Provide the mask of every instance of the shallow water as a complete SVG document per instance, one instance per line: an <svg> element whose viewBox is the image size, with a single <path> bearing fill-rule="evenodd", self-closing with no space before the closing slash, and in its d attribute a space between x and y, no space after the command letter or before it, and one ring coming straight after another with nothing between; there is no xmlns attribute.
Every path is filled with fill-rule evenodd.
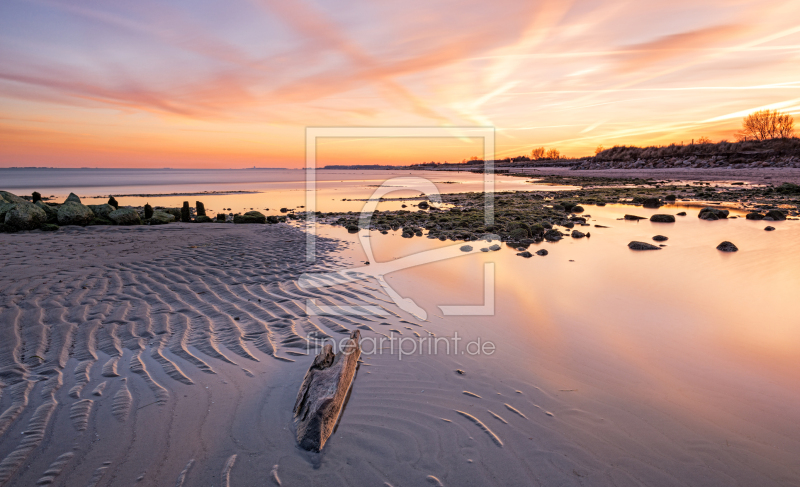
<svg viewBox="0 0 800 487"><path fill-rule="evenodd" d="M153 206L178 207L188 200L192 207L200 199L211 215L224 211L240 212L255 209L270 214L279 214L279 208L301 208L306 206L307 174L305 170L282 169L278 170L256 169L236 170L108 169L0 169L0 188L22 195L38 191L45 197L53 196L56 201L62 201L71 191L80 196L85 204L104 204L110 195L138 195L147 194L160 196L122 196L116 198L122 206L142 206L148 202ZM367 171L317 170L313 176L317 210L325 212L360 211L364 201L344 201L370 198L378 186L386 183L396 190L386 196L390 198L419 196L418 184L420 179L431 181L440 193L484 192L484 175L467 172L414 171ZM495 175L495 191L575 189L570 186L555 186L532 183L523 178ZM167 193L201 193L215 191L246 191L252 193L238 194L207 194L192 196L172 196ZM381 211L401 209L402 201L387 201L379 205Z"/></svg>
<svg viewBox="0 0 800 487"><path fill-rule="evenodd" d="M479 357L482 377L496 384L528 385L552 396L553 436L566 435L574 449L610 465L627 456L631 462L623 471L649 485L659 477L646 470L652 467L669 476L671 483L722 482L727 475L739 480L767 474L778 484L800 482L796 458L800 457L800 328L796 301L800 293L800 221L762 222L740 218L711 222L697 219L697 210L675 206L653 210L623 205L585 206L592 227L576 227L592 237L531 245L530 252L546 247L549 256L524 259L504 243L500 252L479 252L486 242L469 242L475 250L467 255L457 249L464 244L419 238L409 239L373 232L370 237L377 263L443 246L454 246L451 259L395 271L385 279L402 297L410 298L427 311L432 325L458 333L468 340L491 340L497 351L492 357ZM494 309L492 316L442 316L441 305L483 305L484 264L489 261L495 264ZM681 209L690 213L671 224L618 220L626 214L676 213ZM658 234L668 236L667 246L657 251L632 251L626 245L632 240L649 241ZM723 240L735 242L739 252L723 253L714 248ZM777 228L772 232L763 231L767 223ZM352 238L338 231L339 238Z"/></svg>

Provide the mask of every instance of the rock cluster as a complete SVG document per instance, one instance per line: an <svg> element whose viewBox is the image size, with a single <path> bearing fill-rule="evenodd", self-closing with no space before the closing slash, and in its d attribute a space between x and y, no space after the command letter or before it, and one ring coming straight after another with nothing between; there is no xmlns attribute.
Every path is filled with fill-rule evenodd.
<svg viewBox="0 0 800 487"><path fill-rule="evenodd" d="M709 169L713 168L744 169L774 167L783 167L800 168L800 157L793 156L783 157L773 157L765 159L745 160L723 156L711 156L707 157L697 156L690 157L652 158L623 161L610 161L591 159L585 160L579 164L572 167L572 169L579 170L633 169L659 169L682 168Z"/></svg>

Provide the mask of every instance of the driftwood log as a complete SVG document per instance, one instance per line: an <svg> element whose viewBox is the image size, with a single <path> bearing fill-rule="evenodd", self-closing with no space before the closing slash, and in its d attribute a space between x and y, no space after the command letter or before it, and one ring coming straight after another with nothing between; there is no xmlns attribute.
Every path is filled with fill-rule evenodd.
<svg viewBox="0 0 800 487"><path fill-rule="evenodd" d="M345 400L354 378L358 361L361 353L360 344L360 332L356 330L351 334L346 346L335 355L330 344L325 345L322 352L315 357L314 361L305 376L297 397L294 409L294 422L298 444L303 448L310 451L320 451L332 433L340 415Z"/></svg>

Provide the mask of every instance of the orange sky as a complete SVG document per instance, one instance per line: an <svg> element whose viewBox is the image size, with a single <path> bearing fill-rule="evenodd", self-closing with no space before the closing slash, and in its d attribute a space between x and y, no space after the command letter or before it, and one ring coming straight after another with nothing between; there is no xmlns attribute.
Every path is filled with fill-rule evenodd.
<svg viewBox="0 0 800 487"><path fill-rule="evenodd" d="M526 154L535 146L555 147L570 156L591 155L597 145L678 143L703 136L732 139L744 113L767 107L800 114L800 2L771 0L639 2L627 1L354 1L262 0L138 2L37 0L10 0L0 3L0 166L127 167L298 167L304 164L304 135L306 126L496 126L497 157ZM429 161L455 161L481 154L482 146L474 140L454 138L423 140L322 140L317 147L321 164L371 163L402 164Z"/></svg>

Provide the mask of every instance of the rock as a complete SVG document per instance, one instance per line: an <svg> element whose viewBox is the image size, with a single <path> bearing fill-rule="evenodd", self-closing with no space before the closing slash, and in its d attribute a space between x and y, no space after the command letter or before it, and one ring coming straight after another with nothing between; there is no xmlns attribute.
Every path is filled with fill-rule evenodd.
<svg viewBox="0 0 800 487"><path fill-rule="evenodd" d="M12 207L5 212L4 223L7 231L15 231L32 230L38 228L47 221L47 215L44 210L29 202L23 200L19 203L14 203Z"/></svg>
<svg viewBox="0 0 800 487"><path fill-rule="evenodd" d="M716 248L721 251L726 252L733 252L738 251L738 248L732 243L728 241L723 241L723 242L719 244Z"/></svg>
<svg viewBox="0 0 800 487"><path fill-rule="evenodd" d="M41 200L35 201L35 205L45 211L47 218L48 223L56 223L58 220L58 213L56 209L45 203Z"/></svg>
<svg viewBox="0 0 800 487"><path fill-rule="evenodd" d="M90 226L107 225L112 225L115 223L109 219L96 217L92 219L92 220L89 224Z"/></svg>
<svg viewBox="0 0 800 487"><path fill-rule="evenodd" d="M668 237L661 235L657 235L653 237L653 240L656 241L660 242L667 241L668 239Z"/></svg>
<svg viewBox="0 0 800 487"><path fill-rule="evenodd" d="M127 208L120 208L108 214L108 218L117 225L138 225L142 223L139 214L135 209L129 207Z"/></svg>
<svg viewBox="0 0 800 487"><path fill-rule="evenodd" d="M233 220L235 224L262 224L266 223L266 218L261 212L255 211L249 211L242 215L234 215L234 220Z"/></svg>
<svg viewBox="0 0 800 487"><path fill-rule="evenodd" d="M224 213L217 213L216 217L216 221L219 222L225 222L226 218ZM267 223L277 223L277 218L273 217L267 217ZM271 221L270 218L274 218L274 221Z"/></svg>
<svg viewBox="0 0 800 487"><path fill-rule="evenodd" d="M360 330L354 330L347 343L340 352L334 355L330 344L325 345L321 353L315 357L313 362L306 374L299 390L293 411L297 442L303 449L311 451L320 451L333 432L345 401L352 384L361 350L359 342L360 338Z"/></svg>
<svg viewBox="0 0 800 487"><path fill-rule="evenodd" d="M423 201L419 203L418 208L423 209L427 209L429 208L429 204L427 201Z"/></svg>
<svg viewBox="0 0 800 487"><path fill-rule="evenodd" d="M473 247L469 245L464 245L460 247L460 250L463 252L471 252L473 249Z"/></svg>
<svg viewBox="0 0 800 487"><path fill-rule="evenodd" d="M150 219L153 215L153 209L151 205L147 204L145 204L144 209L144 218L146 219Z"/></svg>
<svg viewBox="0 0 800 487"><path fill-rule="evenodd" d="M677 216L687 216L687 213L684 211L677 213Z"/></svg>
<svg viewBox="0 0 800 487"><path fill-rule="evenodd" d="M722 219L727 219L729 212L728 210L722 210L714 208L706 207L699 211L698 218L711 221Z"/></svg>
<svg viewBox="0 0 800 487"><path fill-rule="evenodd" d="M43 231L55 231L59 230L60 227L58 225L47 223L45 223L39 228Z"/></svg>
<svg viewBox="0 0 800 487"><path fill-rule="evenodd" d="M545 249L541 249L536 252L537 255L544 256L548 255L548 251Z"/></svg>
<svg viewBox="0 0 800 487"><path fill-rule="evenodd" d="M525 258L529 258L533 256L529 251L523 251L525 252L520 252L515 255L520 256Z"/></svg>
<svg viewBox="0 0 800 487"><path fill-rule="evenodd" d="M288 209L284 207L285 208L280 208L279 212L280 211L282 213L287 213L289 210Z"/></svg>
<svg viewBox="0 0 800 487"><path fill-rule="evenodd" d="M275 224L279 223L279 219L278 217L273 215L274 216L268 216L267 219L267 223L271 224ZM348 230L349 232L349 227ZM356 232L358 231L357 229Z"/></svg>
<svg viewBox="0 0 800 487"><path fill-rule="evenodd" d="M108 219L109 214L117 208L109 204L102 204L100 205L87 205L98 218Z"/></svg>
<svg viewBox="0 0 800 487"><path fill-rule="evenodd" d="M768 231L774 231L775 229L775 228L771 226L768 226L763 230Z"/></svg>
<svg viewBox="0 0 800 487"><path fill-rule="evenodd" d="M148 222L151 225L158 225L167 224L175 221L174 215L161 211L156 210L150 218Z"/></svg>
<svg viewBox="0 0 800 487"><path fill-rule="evenodd" d="M643 201L643 205L641 205L645 208L658 208L663 205L662 204L661 200L658 198L648 198Z"/></svg>
<svg viewBox="0 0 800 487"><path fill-rule="evenodd" d="M29 203L28 201L12 193L4 191L0 191L0 196L4 200L9 203Z"/></svg>
<svg viewBox="0 0 800 487"><path fill-rule="evenodd" d="M196 201L196 214L198 217L201 216L206 216L205 208L203 203L199 201Z"/></svg>
<svg viewBox="0 0 800 487"><path fill-rule="evenodd" d="M585 211L584 208L578 205L576 205L572 207L571 211L574 213L579 213Z"/></svg>
<svg viewBox="0 0 800 487"><path fill-rule="evenodd" d="M117 209L119 208L119 205L116 199L112 196L110 196L107 204Z"/></svg>
<svg viewBox="0 0 800 487"><path fill-rule="evenodd" d="M95 215L90 208L80 203L74 201L69 201L68 197L68 201L59 207L57 213L58 224L61 226L73 225L86 226L94 219Z"/></svg>
<svg viewBox="0 0 800 487"><path fill-rule="evenodd" d="M195 218L195 223L210 223L214 221L211 218L206 215L200 215Z"/></svg>
<svg viewBox="0 0 800 487"><path fill-rule="evenodd" d="M41 194L39 192L35 191L32 194L32 198L31 202L35 204L35 203L42 200Z"/></svg>
<svg viewBox="0 0 800 487"><path fill-rule="evenodd" d="M575 239L583 238L586 236L585 234L577 230L573 230L571 234L572 238L577 238Z"/></svg>
<svg viewBox="0 0 800 487"><path fill-rule="evenodd" d="M180 211L180 215L181 222L190 222L191 220L191 213L188 201L184 201Z"/></svg>
<svg viewBox="0 0 800 487"><path fill-rule="evenodd" d="M657 214L652 216L651 215L650 222L668 223L672 223L676 221L675 217L673 215L663 214Z"/></svg>
<svg viewBox="0 0 800 487"><path fill-rule="evenodd" d="M574 228L574 223L572 222L565 222L561 225L569 229Z"/></svg>
<svg viewBox="0 0 800 487"><path fill-rule="evenodd" d="M770 216L765 216L763 219L763 221L775 221L775 219Z"/></svg>
<svg viewBox="0 0 800 487"><path fill-rule="evenodd" d="M517 241L521 240L530 236L529 232L530 231L524 228L514 228L509 234L510 239Z"/></svg>
<svg viewBox="0 0 800 487"><path fill-rule="evenodd" d="M633 250L660 250L660 247L644 242L637 241L633 241L628 244L629 248Z"/></svg>
<svg viewBox="0 0 800 487"><path fill-rule="evenodd" d="M501 248L501 246L497 244L496 244L489 246L489 250L494 251L499 251Z"/></svg>
<svg viewBox="0 0 800 487"><path fill-rule="evenodd" d="M667 195L664 199L665 201L674 202L677 200L676 195L675 195L669 194L671 195Z"/></svg>
<svg viewBox="0 0 800 487"><path fill-rule="evenodd" d="M770 210L766 213L766 217L770 217L771 218L775 221L781 221L786 220L786 214L779 210L774 209L776 210Z"/></svg>
<svg viewBox="0 0 800 487"><path fill-rule="evenodd" d="M645 217L642 217L634 215L626 214L624 217L625 220L629 220L636 221L646 219Z"/></svg>
<svg viewBox="0 0 800 487"><path fill-rule="evenodd" d="M563 236L559 231L554 229L549 229L551 230L547 230L544 234L544 238L549 241L556 241L561 240Z"/></svg>
<svg viewBox="0 0 800 487"><path fill-rule="evenodd" d="M765 216L757 212L751 212L746 215L746 219L749 220L762 220Z"/></svg>
<svg viewBox="0 0 800 487"><path fill-rule="evenodd" d="M70 193L66 199L64 204L72 202L76 203L81 204L81 201L79 197L73 193Z"/></svg>

